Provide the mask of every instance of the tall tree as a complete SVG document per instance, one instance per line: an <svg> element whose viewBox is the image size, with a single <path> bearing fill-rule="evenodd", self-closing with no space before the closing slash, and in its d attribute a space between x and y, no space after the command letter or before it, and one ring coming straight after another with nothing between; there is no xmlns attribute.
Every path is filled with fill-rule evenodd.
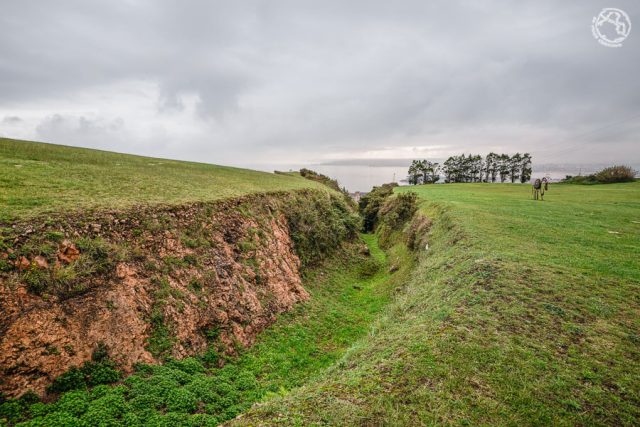
<svg viewBox="0 0 640 427"><path fill-rule="evenodd" d="M509 160L509 172L511 180L511 183L515 183L516 179L520 178L520 174L522 158L520 153L516 153L516 154L512 156Z"/></svg>
<svg viewBox="0 0 640 427"><path fill-rule="evenodd" d="M409 168L408 173L408 180L409 184L414 185L416 185L420 183L421 176L420 167L420 161L416 160L413 160Z"/></svg>
<svg viewBox="0 0 640 427"><path fill-rule="evenodd" d="M472 182L482 182L482 174L484 166L484 163L481 155L472 155L471 158L471 171Z"/></svg>
<svg viewBox="0 0 640 427"><path fill-rule="evenodd" d="M456 168L456 161L455 156L450 156L443 164L442 171L445 176L445 183L455 182Z"/></svg>
<svg viewBox="0 0 640 427"><path fill-rule="evenodd" d="M427 172L427 161L425 160L419 160L418 163L418 169L420 176L420 180L422 184L426 184L428 179Z"/></svg>
<svg viewBox="0 0 640 427"><path fill-rule="evenodd" d="M497 164L500 180L503 184L509 176L510 168L509 162L510 158L507 154L500 154L498 157L498 162Z"/></svg>
<svg viewBox="0 0 640 427"><path fill-rule="evenodd" d="M498 154L491 152L486 157L485 164L486 182L495 182L498 170L497 171Z"/></svg>
<svg viewBox="0 0 640 427"><path fill-rule="evenodd" d="M438 181L440 177L439 175L440 169L439 164L425 159L421 164L423 180L423 183L427 184L430 183L434 183Z"/></svg>
<svg viewBox="0 0 640 427"><path fill-rule="evenodd" d="M521 158L520 171L520 182L523 183L529 182L531 178L532 168L532 159L530 153L524 153Z"/></svg>
<svg viewBox="0 0 640 427"><path fill-rule="evenodd" d="M470 182L471 178L470 170L471 168L471 154L467 158L464 153L460 157L459 162L460 164L458 169L459 173L459 182Z"/></svg>

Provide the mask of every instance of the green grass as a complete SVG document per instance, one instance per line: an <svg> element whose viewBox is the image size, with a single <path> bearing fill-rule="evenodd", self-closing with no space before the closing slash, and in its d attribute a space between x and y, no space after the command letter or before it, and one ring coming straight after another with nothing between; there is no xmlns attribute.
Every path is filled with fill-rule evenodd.
<svg viewBox="0 0 640 427"><path fill-rule="evenodd" d="M429 249L421 254L417 269L365 338L358 341L341 360L321 376L283 397L277 397L251 410L237 425L500 425L637 425L640 415L640 183L593 186L552 185L543 202L531 201L529 185L453 184L400 188L396 191L416 191L423 202L420 209L435 221L429 235Z"/></svg>
<svg viewBox="0 0 640 427"><path fill-rule="evenodd" d="M201 357L168 362L161 366L143 366L133 375L117 386L99 385L87 391L83 375L78 381L82 388L64 393L57 402L46 404L34 401L29 398L0 405L0 426L4 418L12 423L25 418L32 418L23 425L148 425L185 426L214 425L237 416L256 402L274 396L281 396L319 375L343 356L352 343L365 335L370 325L390 300L397 284L405 279L410 266L394 258L410 259L402 252L392 252L390 261L378 246L375 236L364 235L372 255L368 258L358 254L355 247L312 270L304 277L304 285L311 295L309 302L299 305L291 312L281 315L277 322L259 336L257 343L221 368L205 368L216 365L217 354L212 350ZM388 261L403 266L400 270L392 274L388 272ZM63 385L76 384L66 380ZM369 268L373 262L378 268Z"/></svg>
<svg viewBox="0 0 640 427"><path fill-rule="evenodd" d="M36 216L44 213L74 211L86 208L125 208L142 204L172 204L209 201L255 193L310 188L325 188L320 184L295 176L274 174L208 164L142 157L88 149L0 138L0 223Z"/></svg>
<svg viewBox="0 0 640 427"><path fill-rule="evenodd" d="M531 199L529 186L513 185L452 184L429 188L421 187L417 188L419 196L431 202L445 203L453 208L452 213L463 226L469 239L474 243L497 252L511 260L583 271L591 276L598 275L615 278L640 280L640 246L638 240L640 225L640 182L633 183L598 185L587 188L565 185L553 185L545 195L545 201L537 203Z"/></svg>

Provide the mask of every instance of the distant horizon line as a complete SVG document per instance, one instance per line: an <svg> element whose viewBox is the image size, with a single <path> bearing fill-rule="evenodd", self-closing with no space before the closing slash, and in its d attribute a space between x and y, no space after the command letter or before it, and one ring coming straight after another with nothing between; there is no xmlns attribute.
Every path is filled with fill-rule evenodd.
<svg viewBox="0 0 640 427"><path fill-rule="evenodd" d="M329 166L359 166L382 167L408 167L414 159L396 159L391 158L387 159L340 159L313 163L314 165ZM571 162L572 161L552 162L536 162L534 157L533 165L538 167L547 166L561 167L566 166L571 167L590 166L588 167L599 166L626 165L640 167L640 160L632 161L616 161L612 162L598 161L589 162L585 161ZM432 161L441 163L447 160L440 158L431 158ZM415 159L422 159L425 157L418 157Z"/></svg>

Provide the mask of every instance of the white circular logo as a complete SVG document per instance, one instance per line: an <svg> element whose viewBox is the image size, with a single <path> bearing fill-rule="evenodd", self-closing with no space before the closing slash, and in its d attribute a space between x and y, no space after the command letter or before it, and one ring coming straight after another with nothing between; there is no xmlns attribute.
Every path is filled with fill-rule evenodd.
<svg viewBox="0 0 640 427"><path fill-rule="evenodd" d="M627 13L621 9L613 8L604 8L592 21L592 31L595 38L603 45L609 47L618 47L622 46L622 42L629 36L631 29L631 22Z"/></svg>

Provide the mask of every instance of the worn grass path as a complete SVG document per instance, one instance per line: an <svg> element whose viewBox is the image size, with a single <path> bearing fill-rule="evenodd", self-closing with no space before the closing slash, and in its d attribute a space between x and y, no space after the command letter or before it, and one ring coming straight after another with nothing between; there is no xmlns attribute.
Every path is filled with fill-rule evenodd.
<svg viewBox="0 0 640 427"><path fill-rule="evenodd" d="M434 220L428 251L422 253L419 265L404 288L366 338L359 341L336 367L284 397L277 398L249 412L238 425L382 425L405 426L428 425L637 425L640 418L640 182L625 184L589 186L552 185L543 202L530 201L530 186L473 184L402 187L396 191L416 191L422 201L422 211Z"/></svg>

